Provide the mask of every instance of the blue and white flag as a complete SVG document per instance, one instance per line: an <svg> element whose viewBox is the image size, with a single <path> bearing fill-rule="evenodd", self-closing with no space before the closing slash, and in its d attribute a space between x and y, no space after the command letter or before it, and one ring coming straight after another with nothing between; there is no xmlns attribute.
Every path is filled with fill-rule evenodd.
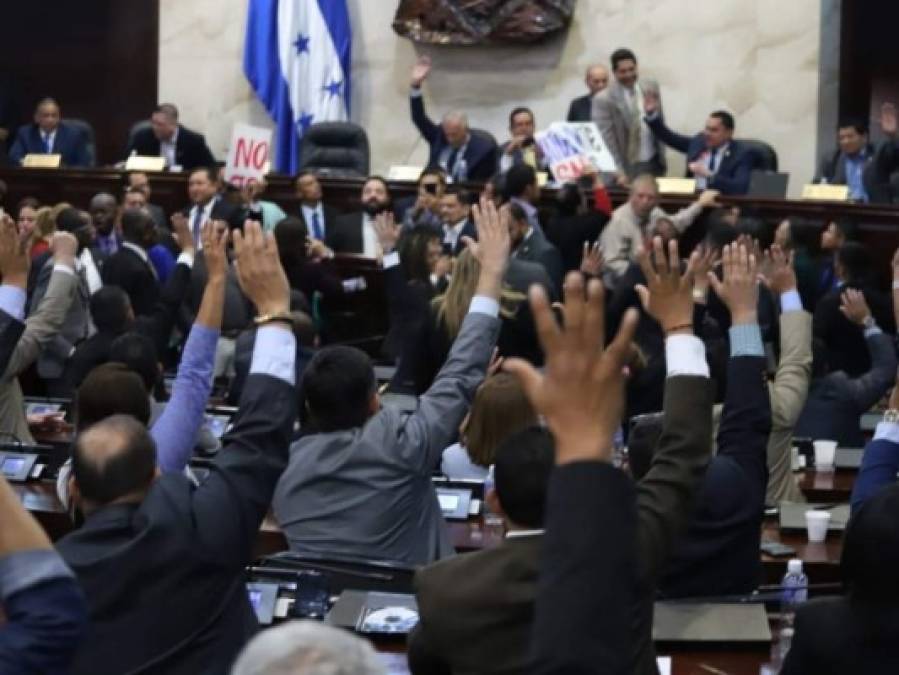
<svg viewBox="0 0 899 675"><path fill-rule="evenodd" d="M326 121L343 121L349 118L351 33L348 13L345 0L249 0L244 58L244 73L276 124L275 167L281 173L296 174L299 162L299 141L311 124Z"/></svg>

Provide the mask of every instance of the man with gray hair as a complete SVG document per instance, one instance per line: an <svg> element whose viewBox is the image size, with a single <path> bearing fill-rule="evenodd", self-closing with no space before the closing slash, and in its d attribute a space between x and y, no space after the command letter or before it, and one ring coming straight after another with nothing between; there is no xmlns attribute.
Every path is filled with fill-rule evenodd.
<svg viewBox="0 0 899 675"><path fill-rule="evenodd" d="M152 113L149 126L137 129L131 136L126 151L126 156L136 155L145 156L160 156L166 158L166 168L170 170L189 170L201 166L215 166L215 160L206 143L204 136L179 124L177 107L170 103L163 103L155 107Z"/></svg>
<svg viewBox="0 0 899 675"><path fill-rule="evenodd" d="M584 81L588 89L588 93L571 101L567 117L567 122L590 122L592 118L593 97L608 87L609 81L609 71L604 65L594 64L587 67Z"/></svg>
<svg viewBox="0 0 899 675"><path fill-rule="evenodd" d="M496 166L497 147L495 140L486 136L471 133L465 112L455 111L445 114L439 126L426 115L421 87L431 70L431 61L429 56L420 56L413 68L411 77L410 106L412 120L424 139L428 142L430 149L428 167L442 167L450 181L488 181L493 174Z"/></svg>
<svg viewBox="0 0 899 675"><path fill-rule="evenodd" d="M231 675L384 675L385 671L371 645L363 639L341 629L311 621L292 621L263 632L251 640L237 659L231 671Z"/></svg>

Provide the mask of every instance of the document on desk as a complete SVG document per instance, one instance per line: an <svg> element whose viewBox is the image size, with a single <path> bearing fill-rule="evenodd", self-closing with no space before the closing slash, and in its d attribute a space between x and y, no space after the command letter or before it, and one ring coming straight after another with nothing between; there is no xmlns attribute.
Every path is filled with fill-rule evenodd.
<svg viewBox="0 0 899 675"><path fill-rule="evenodd" d="M672 669L672 657L664 656L658 656L657 659L657 664L659 675L671 675Z"/></svg>

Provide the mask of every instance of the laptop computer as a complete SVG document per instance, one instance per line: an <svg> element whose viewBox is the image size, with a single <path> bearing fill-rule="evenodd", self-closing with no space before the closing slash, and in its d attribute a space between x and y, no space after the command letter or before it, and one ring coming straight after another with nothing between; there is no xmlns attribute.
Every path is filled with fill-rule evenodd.
<svg viewBox="0 0 899 675"><path fill-rule="evenodd" d="M790 174L770 171L752 170L750 177L750 182L748 190L748 196L777 199L784 199L787 194L789 179Z"/></svg>
<svg viewBox="0 0 899 675"><path fill-rule="evenodd" d="M681 602L664 601L655 603L652 636L654 641L662 643L760 643L769 644L772 638L764 603L735 603Z"/></svg>
<svg viewBox="0 0 899 675"><path fill-rule="evenodd" d="M861 465L864 452L864 448L842 448L838 447L835 452L834 463L836 469L859 469Z"/></svg>
<svg viewBox="0 0 899 675"><path fill-rule="evenodd" d="M782 531L806 531L806 524L805 513L809 510L828 510L831 514L828 530L832 532L841 532L845 530L850 516L850 504L831 505L825 504L781 502L779 506L779 526Z"/></svg>

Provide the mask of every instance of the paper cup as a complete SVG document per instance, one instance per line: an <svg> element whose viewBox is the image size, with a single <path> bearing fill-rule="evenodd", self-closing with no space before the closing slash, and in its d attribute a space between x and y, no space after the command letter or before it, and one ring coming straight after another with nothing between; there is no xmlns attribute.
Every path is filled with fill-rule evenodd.
<svg viewBox="0 0 899 675"><path fill-rule="evenodd" d="M814 448L815 464L816 471L829 472L834 470L834 464L835 452L837 445L837 441L823 440L816 440L813 444Z"/></svg>
<svg viewBox="0 0 899 675"><path fill-rule="evenodd" d="M808 538L809 542L823 542L826 538L829 524L831 517L831 513L827 511L810 510L805 512Z"/></svg>

